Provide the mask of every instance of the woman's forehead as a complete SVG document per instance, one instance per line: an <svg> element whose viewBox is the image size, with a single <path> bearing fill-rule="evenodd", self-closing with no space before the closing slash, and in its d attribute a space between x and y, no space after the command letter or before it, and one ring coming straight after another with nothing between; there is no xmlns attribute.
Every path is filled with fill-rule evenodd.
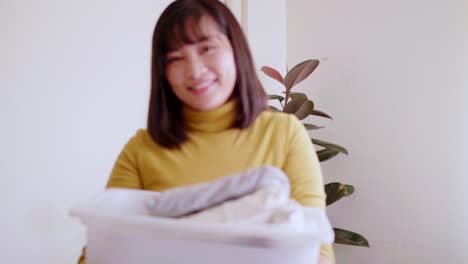
<svg viewBox="0 0 468 264"><path fill-rule="evenodd" d="M219 26L214 19L209 16L205 15L199 18L193 17L188 17L183 21L174 26L168 38L169 45L167 50L168 52L173 51L178 49L184 45L189 44L193 44L210 39L220 34L220 33L224 34L221 30Z"/></svg>

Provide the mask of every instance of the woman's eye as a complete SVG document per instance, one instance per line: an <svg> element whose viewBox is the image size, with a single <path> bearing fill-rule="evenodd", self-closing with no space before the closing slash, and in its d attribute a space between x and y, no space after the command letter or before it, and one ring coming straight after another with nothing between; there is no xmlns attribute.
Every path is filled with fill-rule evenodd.
<svg viewBox="0 0 468 264"><path fill-rule="evenodd" d="M173 57L168 57L167 59L167 63L171 63L176 62L182 60L182 57L175 56Z"/></svg>
<svg viewBox="0 0 468 264"><path fill-rule="evenodd" d="M203 53L209 52L210 51L214 49L216 47L212 46L206 46L202 48Z"/></svg>

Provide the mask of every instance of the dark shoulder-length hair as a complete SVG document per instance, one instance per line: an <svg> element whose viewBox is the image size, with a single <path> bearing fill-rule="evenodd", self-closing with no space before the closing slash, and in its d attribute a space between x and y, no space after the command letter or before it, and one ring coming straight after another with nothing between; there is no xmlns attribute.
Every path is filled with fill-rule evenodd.
<svg viewBox="0 0 468 264"><path fill-rule="evenodd" d="M156 24L153 36L151 71L151 91L148 116L147 128L150 135L155 142L164 147L171 148L177 148L188 139L183 120L182 111L182 103L173 92L165 76L166 68L166 54L186 43L194 43L203 38L203 30L198 25L203 16L210 16L217 24L219 28L228 38L232 46L236 64L237 78L232 96L237 99L236 116L232 128L247 128L266 107L267 96L257 76L249 46L241 28L235 17L228 8L217 0L177 0L170 4L164 11Z"/></svg>

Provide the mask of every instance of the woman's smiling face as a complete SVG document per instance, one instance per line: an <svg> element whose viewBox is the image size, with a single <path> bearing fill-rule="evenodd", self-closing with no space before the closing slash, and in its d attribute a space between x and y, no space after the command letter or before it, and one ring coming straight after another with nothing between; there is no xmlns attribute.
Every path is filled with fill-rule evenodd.
<svg viewBox="0 0 468 264"><path fill-rule="evenodd" d="M226 35L221 31L215 21L210 17L206 15L199 20L198 26L203 35L201 38L194 32L188 31L189 38L196 41L193 43L184 43L174 51L170 51L166 56L166 67L165 76L173 92L186 106L199 111L207 111L215 109L219 107L229 100L233 92L237 76L236 64L232 47L230 42Z"/></svg>

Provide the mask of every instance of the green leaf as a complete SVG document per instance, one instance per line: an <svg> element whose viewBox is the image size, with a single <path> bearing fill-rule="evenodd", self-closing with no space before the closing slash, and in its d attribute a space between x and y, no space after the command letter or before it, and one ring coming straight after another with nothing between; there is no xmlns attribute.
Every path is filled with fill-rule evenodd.
<svg viewBox="0 0 468 264"><path fill-rule="evenodd" d="M284 94L285 94L288 100L286 101L289 101L289 98L294 99L300 99L298 98L308 99L307 95L303 93L295 92L289 92L289 93L286 91L281 92Z"/></svg>
<svg viewBox="0 0 468 264"><path fill-rule="evenodd" d="M320 129L325 127L322 126L318 126L316 125L303 123L303 124L307 130L315 130Z"/></svg>
<svg viewBox="0 0 468 264"><path fill-rule="evenodd" d="M313 110L314 109L314 105L312 101L308 100L296 111L296 113L295 114L298 119L301 120L305 119L306 117L310 115L310 114Z"/></svg>
<svg viewBox="0 0 468 264"><path fill-rule="evenodd" d="M327 149L323 149L318 151L317 150L317 154L320 162L322 162L330 159L334 157L339 154L339 152L335 150Z"/></svg>
<svg viewBox="0 0 468 264"><path fill-rule="evenodd" d="M333 118L324 112L318 110L314 110L312 114L311 115L319 116L331 119L332 121L333 119Z"/></svg>
<svg viewBox="0 0 468 264"><path fill-rule="evenodd" d="M302 98L298 98L294 100L292 100L285 105L283 111L284 112L293 114L304 104L307 99Z"/></svg>
<svg viewBox="0 0 468 264"><path fill-rule="evenodd" d="M305 98L308 99L307 95L303 93L293 92L291 92L290 95L291 99L301 98Z"/></svg>
<svg viewBox="0 0 468 264"><path fill-rule="evenodd" d="M313 144L324 147L324 148L334 150L344 154L348 155L348 151L343 147L339 145L324 141L315 139L312 139Z"/></svg>
<svg viewBox="0 0 468 264"><path fill-rule="evenodd" d="M282 111L277 108L273 106L268 106L269 108L269 110L279 112L280 112Z"/></svg>
<svg viewBox="0 0 468 264"><path fill-rule="evenodd" d="M279 100L281 103L285 98L283 96L277 95L268 95L269 98L267 99L272 100Z"/></svg>
<svg viewBox="0 0 468 264"><path fill-rule="evenodd" d="M351 185L347 185L337 182L331 182L333 183L329 183L324 186L326 195L326 204L327 206L332 204L341 199L354 193L354 187Z"/></svg>
<svg viewBox="0 0 468 264"><path fill-rule="evenodd" d="M308 100L305 98L297 98L292 100L284 106L283 112L291 113L295 115L300 120L302 120L309 116L312 111L313 111L314 107L314 105L312 101Z"/></svg>
<svg viewBox="0 0 468 264"><path fill-rule="evenodd" d="M334 228L335 236L335 243L340 244L355 246L368 247L370 247L369 243L366 238L359 234L354 232L338 228Z"/></svg>
<svg viewBox="0 0 468 264"><path fill-rule="evenodd" d="M270 77L276 80L282 84L283 84L284 80L281 74L276 70L272 68L267 66L263 66L261 69L262 73L263 72Z"/></svg>
<svg viewBox="0 0 468 264"><path fill-rule="evenodd" d="M319 64L318 60L313 59L311 60L307 60L301 63L300 63L291 69L286 75L283 82L285 86L287 91L288 91L293 87L302 81L306 78L317 68Z"/></svg>
<svg viewBox="0 0 468 264"><path fill-rule="evenodd" d="M345 186L347 190L347 196L351 195L353 194L355 190L354 186L350 185L345 185Z"/></svg>

